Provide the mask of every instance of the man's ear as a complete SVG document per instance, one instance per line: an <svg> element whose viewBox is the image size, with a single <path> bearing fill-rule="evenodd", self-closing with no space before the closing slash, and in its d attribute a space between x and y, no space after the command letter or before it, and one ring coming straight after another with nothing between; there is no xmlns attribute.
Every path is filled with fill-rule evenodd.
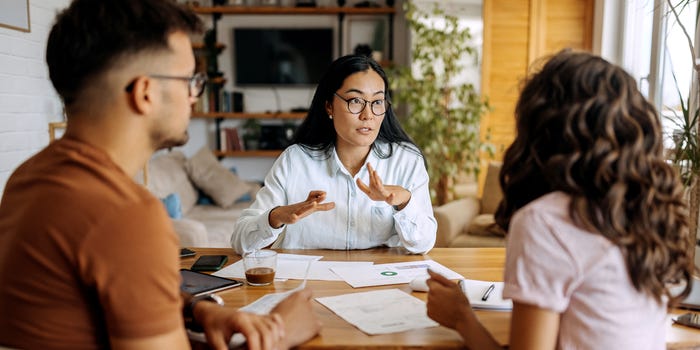
<svg viewBox="0 0 700 350"><path fill-rule="evenodd" d="M153 80L146 76L139 76L132 82L131 87L127 92L129 104L137 114L149 114L153 108L154 89Z"/></svg>

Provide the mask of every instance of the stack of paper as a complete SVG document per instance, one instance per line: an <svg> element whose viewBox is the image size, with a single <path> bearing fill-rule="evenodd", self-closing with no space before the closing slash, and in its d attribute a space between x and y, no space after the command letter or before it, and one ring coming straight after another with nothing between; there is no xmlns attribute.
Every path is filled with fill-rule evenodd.
<svg viewBox="0 0 700 350"><path fill-rule="evenodd" d="M508 310L512 310L512 300L508 299L503 299L503 293L504 283L500 282L482 281L478 280L462 279L460 283L462 290L468 298L471 305L474 309ZM489 291L490 285L494 285L493 289Z"/></svg>

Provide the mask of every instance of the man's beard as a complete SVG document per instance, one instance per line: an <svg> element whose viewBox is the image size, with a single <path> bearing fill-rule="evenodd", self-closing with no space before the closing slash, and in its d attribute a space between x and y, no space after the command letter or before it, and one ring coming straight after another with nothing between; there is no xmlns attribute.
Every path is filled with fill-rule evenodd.
<svg viewBox="0 0 700 350"><path fill-rule="evenodd" d="M186 129L183 134L179 138L172 137L168 138L164 138L163 135L153 135L152 139L154 140L155 150L159 150L164 149L181 146L185 145L189 139L189 135Z"/></svg>

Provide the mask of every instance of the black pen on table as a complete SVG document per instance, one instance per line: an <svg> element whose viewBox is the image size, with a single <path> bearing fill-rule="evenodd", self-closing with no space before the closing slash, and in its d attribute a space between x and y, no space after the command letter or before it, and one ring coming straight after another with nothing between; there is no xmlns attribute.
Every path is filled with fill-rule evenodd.
<svg viewBox="0 0 700 350"><path fill-rule="evenodd" d="M481 299L483 301L487 301L487 300L491 293L495 288L495 284L491 284L487 289L483 295Z"/></svg>

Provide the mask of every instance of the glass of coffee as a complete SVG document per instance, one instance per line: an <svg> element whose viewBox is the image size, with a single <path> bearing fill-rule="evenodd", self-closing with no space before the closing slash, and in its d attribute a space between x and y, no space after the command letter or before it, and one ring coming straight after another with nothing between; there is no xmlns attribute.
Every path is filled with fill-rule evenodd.
<svg viewBox="0 0 700 350"><path fill-rule="evenodd" d="M243 254L243 260L245 271L246 280L250 286L260 286L267 285L273 282L275 274L277 261L277 252L263 249Z"/></svg>

